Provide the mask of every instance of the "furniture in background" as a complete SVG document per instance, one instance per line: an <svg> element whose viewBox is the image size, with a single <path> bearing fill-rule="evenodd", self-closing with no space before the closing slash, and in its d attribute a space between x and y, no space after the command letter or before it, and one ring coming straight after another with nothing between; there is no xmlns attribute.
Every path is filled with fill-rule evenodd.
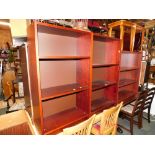
<svg viewBox="0 0 155 155"><path fill-rule="evenodd" d="M32 67L28 65L29 61L28 56L28 48L26 43L25 43L20 46L19 47L19 56L21 61L21 65L22 79L24 88L24 92L25 108L27 112L28 112L30 116L32 116L33 106L31 106L31 96L30 92L31 94L30 87L30 80L29 71L29 67Z"/></svg>
<svg viewBox="0 0 155 155"><path fill-rule="evenodd" d="M10 69L9 69L5 71L3 75L2 82L3 92L5 99L4 99L7 103L7 109L6 113L22 109L25 109L25 105L23 104L25 104L24 100L21 99L24 97L23 84L22 80L21 82L17 81L17 79L15 75L15 71Z"/></svg>
<svg viewBox="0 0 155 155"><path fill-rule="evenodd" d="M2 73L3 63L3 59L0 59L0 98L2 95Z"/></svg>
<svg viewBox="0 0 155 155"><path fill-rule="evenodd" d="M142 44L144 39L144 35L145 29L144 27L138 25L138 24L128 21L124 20L123 20L119 20L121 21L118 21L108 24L109 32L109 36L112 37L113 33L116 38L120 38L121 40L121 51L131 51L129 52L138 51L142 51Z"/></svg>
<svg viewBox="0 0 155 155"><path fill-rule="evenodd" d="M124 119L124 118L128 120L129 120L130 124L130 129L128 129L122 125L119 124L120 127L130 132L132 136L133 134L133 125L136 124L138 125L138 128L142 128L142 122L143 112L143 108L145 101L147 93L145 91L141 93L138 93L140 94L136 97L138 98L133 102L122 107L120 113L122 118ZM137 122L135 119L134 119L137 115L138 120Z"/></svg>
<svg viewBox="0 0 155 155"><path fill-rule="evenodd" d="M117 127L118 117L120 110L123 104L123 102L121 102L121 103L115 106L103 111L103 112L97 115L94 121L94 123L92 127L91 133L95 135L108 135L110 134L115 135L117 131Z"/></svg>
<svg viewBox="0 0 155 155"><path fill-rule="evenodd" d="M33 129L31 120L28 114L25 110L21 110L7 114L1 115L0 118L0 135L33 135L35 134L34 129Z"/></svg>
<svg viewBox="0 0 155 155"><path fill-rule="evenodd" d="M103 36L98 34L94 34L93 37L93 53L92 60L93 58L92 67L92 96L91 113L98 113L115 105L118 103L118 90L119 76L119 72L120 52L120 41L121 40Z"/></svg>
<svg viewBox="0 0 155 155"><path fill-rule="evenodd" d="M104 110L117 104L119 68L120 40L99 35L94 35L90 32L63 27L34 21L28 28L28 54L30 82L30 88L33 111L33 120L38 130L42 134L54 134L60 132L65 128L85 120L93 114ZM92 58L93 60L93 66L92 63Z"/></svg>
<svg viewBox="0 0 155 155"><path fill-rule="evenodd" d="M155 66L150 66L150 68L149 72L150 70L149 75L149 80L147 80L151 83L155 84Z"/></svg>
<svg viewBox="0 0 155 155"><path fill-rule="evenodd" d="M13 88L12 81L16 79L15 72L15 71L10 69L6 71L5 71L2 78L2 82L3 92L5 99L10 98L8 97L12 96L13 92L12 93ZM16 88L17 90L17 87Z"/></svg>
<svg viewBox="0 0 155 155"><path fill-rule="evenodd" d="M63 129L63 135L90 135L92 127L92 125L94 121L96 114L94 114L94 115L89 118L89 119L82 122L74 126L67 128Z"/></svg>

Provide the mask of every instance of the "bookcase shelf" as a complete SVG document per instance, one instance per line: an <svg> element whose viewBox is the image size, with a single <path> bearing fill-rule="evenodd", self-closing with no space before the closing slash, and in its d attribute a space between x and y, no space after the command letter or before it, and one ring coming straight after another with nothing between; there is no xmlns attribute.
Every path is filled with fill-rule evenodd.
<svg viewBox="0 0 155 155"><path fill-rule="evenodd" d="M123 105L124 104L125 104L135 99L135 98L137 94L134 93L136 92L129 90L131 91L127 90L123 90L119 91L119 100L118 98L119 102L124 101Z"/></svg>
<svg viewBox="0 0 155 155"><path fill-rule="evenodd" d="M105 67L118 66L118 64L93 64L93 68Z"/></svg>
<svg viewBox="0 0 155 155"><path fill-rule="evenodd" d="M42 101L54 98L63 96L68 95L75 93L77 93L88 89L88 86L80 86L80 84L76 83L72 84L71 84L59 86L47 88L41 90L42 97Z"/></svg>
<svg viewBox="0 0 155 155"><path fill-rule="evenodd" d="M86 118L88 116L85 112L81 110L76 108L71 108L73 109L69 109L61 112L54 115L48 116L50 117L45 117L44 120L44 131L46 134L50 134L52 130L52 133L60 131L67 126L75 122L77 122L81 120L82 119Z"/></svg>
<svg viewBox="0 0 155 155"><path fill-rule="evenodd" d="M117 83L115 82L108 81L102 80L97 80L99 81L94 81L92 84L92 90L94 91L108 87L112 85L115 85Z"/></svg>
<svg viewBox="0 0 155 155"><path fill-rule="evenodd" d="M120 70L122 72L128 71L140 69L137 67L121 67Z"/></svg>
<svg viewBox="0 0 155 155"><path fill-rule="evenodd" d="M119 88L122 87L132 84L138 82L136 80L128 79L120 79L119 82Z"/></svg>
<svg viewBox="0 0 155 155"><path fill-rule="evenodd" d="M88 59L91 57L85 56L43 56L39 57L39 60L77 60L84 59Z"/></svg>
<svg viewBox="0 0 155 155"><path fill-rule="evenodd" d="M92 110L91 108L92 112L93 113L98 112L104 110L102 109L107 109L115 105L116 103L112 100L110 100L104 97L100 98L97 99L92 101Z"/></svg>

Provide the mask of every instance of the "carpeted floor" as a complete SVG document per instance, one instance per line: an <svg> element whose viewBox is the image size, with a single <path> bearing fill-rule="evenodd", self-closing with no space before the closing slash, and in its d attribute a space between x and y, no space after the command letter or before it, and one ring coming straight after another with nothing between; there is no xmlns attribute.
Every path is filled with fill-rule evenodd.
<svg viewBox="0 0 155 155"><path fill-rule="evenodd" d="M149 124L148 121L145 119L143 119L143 128L140 129L136 126L138 125L134 125L134 129L133 131L134 135L155 135L155 116L151 116L151 121ZM118 123L121 125L126 126L124 127L129 128L130 126L129 127L129 122L128 120L119 118ZM119 135L129 135L131 134L127 131L123 129L123 133L116 133ZM144 116L146 116L146 113L144 113Z"/></svg>

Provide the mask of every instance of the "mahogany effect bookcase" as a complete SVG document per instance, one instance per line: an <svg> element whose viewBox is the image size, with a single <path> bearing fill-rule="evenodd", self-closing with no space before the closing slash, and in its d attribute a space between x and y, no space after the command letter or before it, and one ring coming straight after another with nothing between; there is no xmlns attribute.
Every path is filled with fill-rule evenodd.
<svg viewBox="0 0 155 155"><path fill-rule="evenodd" d="M118 88L119 72L120 52L120 41L121 40L108 37L104 37L103 35L95 34L94 33L93 40L93 50L92 77L92 100L91 111L92 113L96 113L103 110L111 107L117 104L118 98Z"/></svg>
<svg viewBox="0 0 155 155"><path fill-rule="evenodd" d="M135 99L137 94L138 94L139 79L140 73L141 62L142 56L142 52L136 52L124 51L122 52L121 53L120 71L119 80L119 97L118 102L123 101L125 105L126 104L129 102L130 102Z"/></svg>
<svg viewBox="0 0 155 155"><path fill-rule="evenodd" d="M138 86L138 81L139 67L138 69L140 54L131 53L130 58L124 53L121 54L121 72L119 75L120 69L120 39L113 38L86 31L78 30L34 21L28 28L28 50L30 85L32 107L32 119L40 134L55 134L59 132L64 128L71 126L86 119L95 113L97 113L113 106L124 99L125 93L130 96L131 90L137 90ZM136 55L139 55L137 60ZM127 74L131 73L131 75Z"/></svg>
<svg viewBox="0 0 155 155"><path fill-rule="evenodd" d="M30 81L32 98L33 110L33 120L37 128L41 134L53 134L72 124L84 119L88 117L90 113L91 82L91 61L92 45L93 37L91 32L82 31L44 23L37 22L33 22L28 29L29 62L30 68L29 67L30 77Z"/></svg>

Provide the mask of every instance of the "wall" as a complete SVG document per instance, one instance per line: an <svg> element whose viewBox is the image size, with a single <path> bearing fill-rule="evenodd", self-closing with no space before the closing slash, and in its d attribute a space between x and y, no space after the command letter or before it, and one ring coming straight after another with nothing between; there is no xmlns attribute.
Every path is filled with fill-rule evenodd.
<svg viewBox="0 0 155 155"><path fill-rule="evenodd" d="M10 19L11 29L12 37L27 37L27 27L29 23L29 20L23 19Z"/></svg>

